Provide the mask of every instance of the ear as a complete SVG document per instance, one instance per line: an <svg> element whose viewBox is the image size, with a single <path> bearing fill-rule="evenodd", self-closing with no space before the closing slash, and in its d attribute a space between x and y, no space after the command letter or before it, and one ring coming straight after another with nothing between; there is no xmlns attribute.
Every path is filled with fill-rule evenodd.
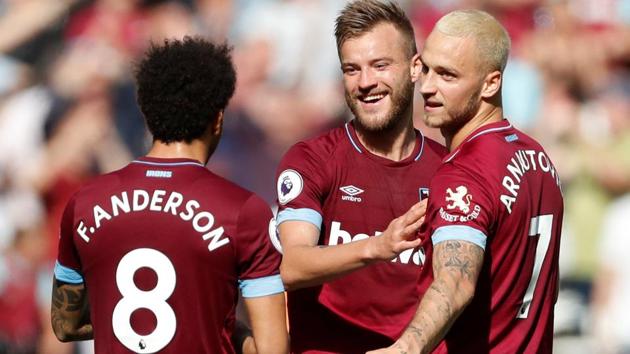
<svg viewBox="0 0 630 354"><path fill-rule="evenodd" d="M419 78L421 73L422 67L422 63L420 59L420 55L421 54L417 53L412 57L410 64L410 74L412 82L416 82Z"/></svg>
<svg viewBox="0 0 630 354"><path fill-rule="evenodd" d="M496 95L500 90L502 82L502 73L499 71L494 71L488 74L487 74L484 80L481 92L481 97L486 98L490 98Z"/></svg>
<svg viewBox="0 0 630 354"><path fill-rule="evenodd" d="M220 136L222 132L222 127L223 125L224 113L222 109L218 114L216 119L211 128L212 134L216 136Z"/></svg>

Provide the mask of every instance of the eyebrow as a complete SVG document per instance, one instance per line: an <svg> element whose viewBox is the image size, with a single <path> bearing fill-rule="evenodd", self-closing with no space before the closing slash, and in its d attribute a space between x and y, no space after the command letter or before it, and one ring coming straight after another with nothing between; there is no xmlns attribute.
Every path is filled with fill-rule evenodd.
<svg viewBox="0 0 630 354"><path fill-rule="evenodd" d="M440 65L438 65L433 68L433 69L437 71L437 70L441 70L454 73L455 74L460 74L460 72L456 69L452 67ZM422 56L421 54L420 59L420 60L424 66L431 67L430 65L426 64L426 62Z"/></svg>
<svg viewBox="0 0 630 354"><path fill-rule="evenodd" d="M369 60L368 64L370 64L370 65L380 61L384 61L393 62L394 60L394 58L390 56L381 56L383 57L379 57ZM341 66L354 65L359 65L355 62L351 61L346 61L341 63Z"/></svg>

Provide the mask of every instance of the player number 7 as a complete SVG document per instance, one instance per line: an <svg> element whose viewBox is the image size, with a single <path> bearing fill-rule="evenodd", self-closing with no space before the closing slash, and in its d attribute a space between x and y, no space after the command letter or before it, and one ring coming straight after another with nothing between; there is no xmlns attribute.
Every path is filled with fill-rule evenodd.
<svg viewBox="0 0 630 354"><path fill-rule="evenodd" d="M517 318L523 319L527 318L540 272L550 244L553 220L553 215L551 214L537 216L531 219L530 224L529 232L528 236L540 236L536 247L535 260L534 266L531 278L525 294L523 300L522 304L518 311Z"/></svg>

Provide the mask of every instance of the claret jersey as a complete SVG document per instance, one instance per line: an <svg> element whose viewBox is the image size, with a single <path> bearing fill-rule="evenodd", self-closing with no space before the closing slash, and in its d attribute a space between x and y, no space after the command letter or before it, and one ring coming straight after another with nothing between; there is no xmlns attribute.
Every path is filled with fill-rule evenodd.
<svg viewBox="0 0 630 354"><path fill-rule="evenodd" d="M280 254L273 247L269 231L273 224L271 210L262 199L211 172L195 160L145 158L133 162L121 170L99 177L79 190L68 203L62 220L58 261L55 268L55 276L59 281L86 284L94 333L96 353L234 353L230 340L234 326L236 305L239 286L244 297L264 296L282 292L283 288L279 273Z"/></svg>
<svg viewBox="0 0 630 354"><path fill-rule="evenodd" d="M287 152L278 169L277 186L279 209L277 223L294 220L310 222L321 230L319 245L336 245L372 237L382 232L392 220L407 211L411 206L427 196L429 183L447 149L439 144L425 138L418 132L414 151L407 159L396 162L372 154L360 144L351 122L320 136L297 144ZM406 250L390 262L382 262L356 271L324 285L288 292L288 304L292 352L319 352L360 353L389 344L400 334L415 312L420 294L417 281L424 258L422 250Z"/></svg>
<svg viewBox="0 0 630 354"><path fill-rule="evenodd" d="M422 274L423 279L432 279L430 259L433 245L446 240L466 240L484 248L484 263L478 282L474 299L456 321L436 351L442 353L552 353L553 310L558 290L558 262L561 226L563 215L563 201L558 173L547 154L536 141L512 127L507 120L482 126L466 138L462 144L447 156L432 181L424 232L432 237L426 248L428 261Z"/></svg>

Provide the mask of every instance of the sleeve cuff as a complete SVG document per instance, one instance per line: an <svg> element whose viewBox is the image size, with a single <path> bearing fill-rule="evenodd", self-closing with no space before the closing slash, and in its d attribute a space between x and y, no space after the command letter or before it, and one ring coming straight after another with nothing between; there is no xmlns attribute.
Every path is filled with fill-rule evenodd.
<svg viewBox="0 0 630 354"><path fill-rule="evenodd" d="M463 225L454 225L452 226L446 226L440 227L434 231L431 238L434 245L447 240L458 240L470 242L477 245L485 251L487 237L484 233L472 227Z"/></svg>
<svg viewBox="0 0 630 354"><path fill-rule="evenodd" d="M239 286L241 293L244 298L248 298L272 295L284 292L284 286L281 279L281 276L278 274L270 276L252 279L243 280L239 280Z"/></svg>
<svg viewBox="0 0 630 354"><path fill-rule="evenodd" d="M316 226L320 231L323 219L320 213L312 209L308 208L292 209L294 208L286 208L278 213L277 220L277 225L279 225L283 222L288 221L305 221L310 223Z"/></svg>
<svg viewBox="0 0 630 354"><path fill-rule="evenodd" d="M70 268L66 267L62 265L56 260L54 271L55 278L60 281L72 284L80 284L84 282L84 280L80 273Z"/></svg>

